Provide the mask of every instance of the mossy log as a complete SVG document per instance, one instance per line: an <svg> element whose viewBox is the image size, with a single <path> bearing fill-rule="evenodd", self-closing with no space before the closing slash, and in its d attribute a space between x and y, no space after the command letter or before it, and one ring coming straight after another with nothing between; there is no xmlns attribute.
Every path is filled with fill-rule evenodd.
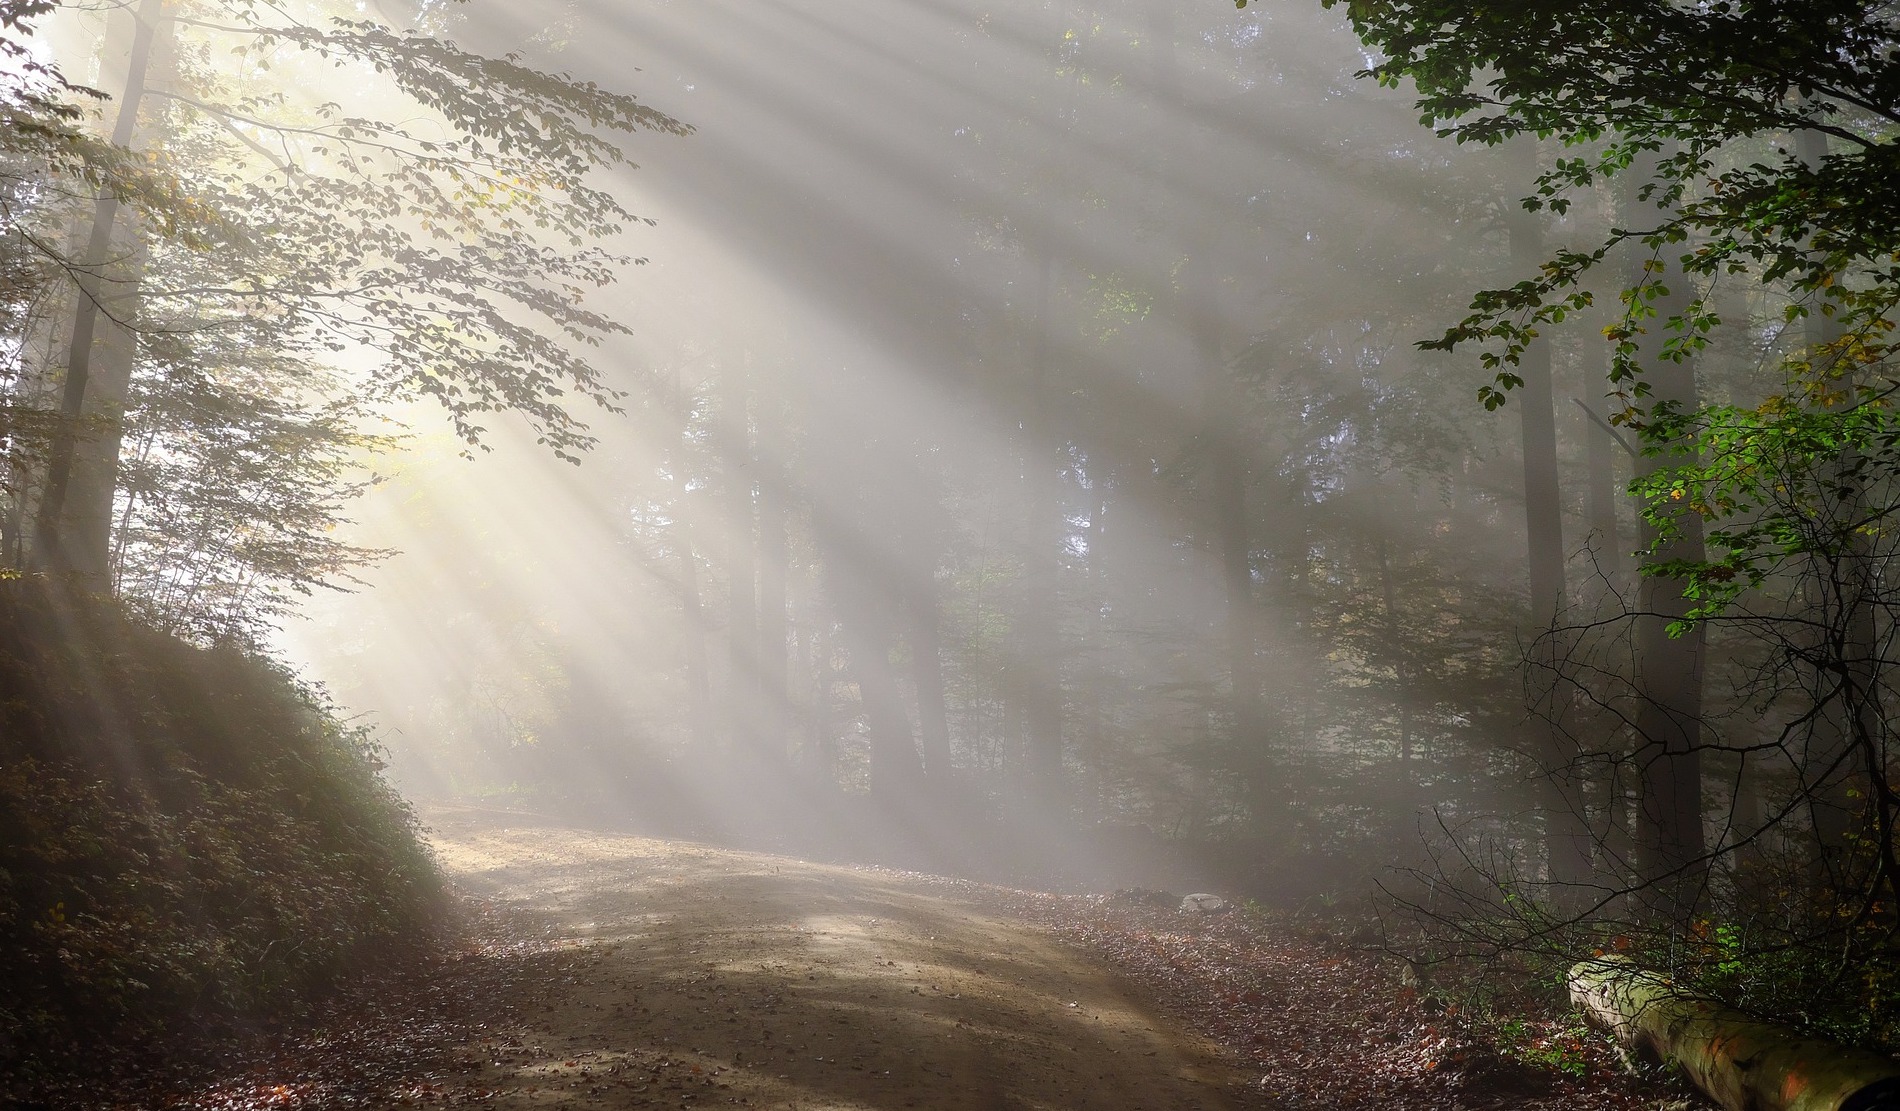
<svg viewBox="0 0 1900 1111"><path fill-rule="evenodd" d="M1569 974L1570 997L1592 1024L1611 1033L1625 1053L1635 1058L1677 1064L1693 1084L1728 1111L1900 1111L1900 1060L1801 1034L1788 1027L1760 1020L1677 988L1665 978L1620 957L1602 957L1578 963Z"/></svg>

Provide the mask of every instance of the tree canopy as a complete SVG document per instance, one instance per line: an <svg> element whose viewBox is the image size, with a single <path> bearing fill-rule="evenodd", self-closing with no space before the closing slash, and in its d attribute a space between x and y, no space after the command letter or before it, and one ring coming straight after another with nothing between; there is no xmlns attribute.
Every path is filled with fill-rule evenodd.
<svg viewBox="0 0 1900 1111"><path fill-rule="evenodd" d="M4 220L16 277L8 300L15 361L9 385L11 559L108 577L181 630L251 634L282 611L284 593L338 580L370 555L330 535L343 502L362 485L362 454L387 438L374 423L393 401L434 398L467 446L479 446L491 415L516 413L556 457L572 460L592 442L579 402L616 409L588 351L627 328L590 302L635 260L617 247L622 230L640 220L597 178L626 161L624 134L643 130L682 135L691 129L627 94L460 48L425 24L404 29L319 4L137 5L93 18L93 30L132 52L126 71L102 70L103 90L79 89L25 47L39 20L87 20L32 2L8 6L6 50L22 63L10 74L8 143L17 180Z"/></svg>

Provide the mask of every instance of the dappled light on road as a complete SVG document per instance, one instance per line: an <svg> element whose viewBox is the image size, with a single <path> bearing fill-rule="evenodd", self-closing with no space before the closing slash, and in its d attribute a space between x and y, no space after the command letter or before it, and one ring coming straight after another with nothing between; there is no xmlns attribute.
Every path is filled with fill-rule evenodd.
<svg viewBox="0 0 1900 1111"><path fill-rule="evenodd" d="M446 868L468 892L544 918L557 934L574 938L584 965L574 988L513 1032L504 1069L481 1080L496 1091L496 1107L543 1107L605 1094L637 1107L653 1093L715 1104L744 1099L755 1106L827 1108L1219 1108L1228 1106L1241 1080L1210 1046L1166 1029L1138 994L1055 939L943 892L929 878L543 825L526 815L450 810L433 816L434 842Z"/></svg>

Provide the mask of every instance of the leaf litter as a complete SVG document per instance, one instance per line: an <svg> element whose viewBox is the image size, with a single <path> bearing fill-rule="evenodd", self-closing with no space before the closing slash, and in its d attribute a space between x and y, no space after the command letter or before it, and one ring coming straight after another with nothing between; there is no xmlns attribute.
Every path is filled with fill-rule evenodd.
<svg viewBox="0 0 1900 1111"><path fill-rule="evenodd" d="M1681 1086L1628 1073L1607 1037L1581 1029L1563 1014L1473 1015L1406 982L1397 962L1278 916L1246 909L1215 915L1180 911L1178 897L1136 890L1103 895L1059 895L944 880L1090 952L1148 991L1163 1011L1215 1041L1257 1073L1261 1106L1288 1111L1376 1109L1383 1111L1605 1111L1708 1106Z"/></svg>

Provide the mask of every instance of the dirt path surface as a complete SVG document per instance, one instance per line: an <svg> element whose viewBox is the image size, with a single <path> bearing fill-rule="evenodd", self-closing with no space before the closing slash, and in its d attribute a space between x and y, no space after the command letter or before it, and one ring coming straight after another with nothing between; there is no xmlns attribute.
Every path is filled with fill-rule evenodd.
<svg viewBox="0 0 1900 1111"><path fill-rule="evenodd" d="M567 986L540 993L519 1019L487 1029L456 1066L413 1094L417 1102L475 1102L501 1109L750 1107L820 1109L1218 1109L1256 1105L1248 1081L1211 1043L1184 1033L1158 1016L1130 984L1043 930L952 894L921 877L565 828L517 816L458 809L429 815L433 842L448 873L468 892L541 924L550 946L569 951Z"/></svg>

